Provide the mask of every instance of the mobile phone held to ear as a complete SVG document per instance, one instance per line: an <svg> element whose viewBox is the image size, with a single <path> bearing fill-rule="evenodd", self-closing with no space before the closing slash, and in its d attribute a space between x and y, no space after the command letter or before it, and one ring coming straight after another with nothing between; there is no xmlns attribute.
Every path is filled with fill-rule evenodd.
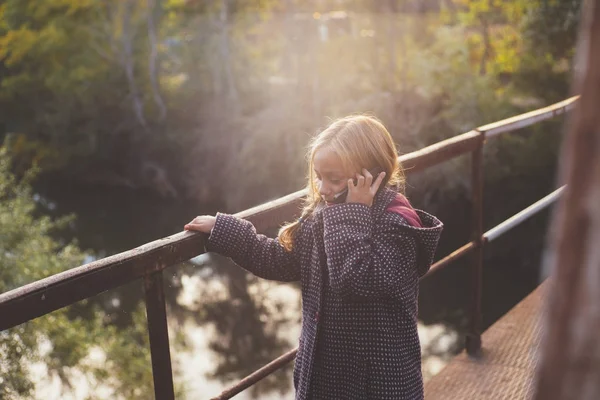
<svg viewBox="0 0 600 400"><path fill-rule="evenodd" d="M344 203L346 200L348 193L348 188L347 186L344 190L334 195L332 203L339 204ZM356 180L354 180L355 185L356 184Z"/></svg>
<svg viewBox="0 0 600 400"><path fill-rule="evenodd" d="M336 204L340 204L345 202L348 194L348 188L346 185L346 188L340 192L334 195L332 203ZM372 170L374 171L369 171L375 180L379 173L383 172L378 170ZM355 177L353 180L354 185L358 184L357 183L357 179Z"/></svg>

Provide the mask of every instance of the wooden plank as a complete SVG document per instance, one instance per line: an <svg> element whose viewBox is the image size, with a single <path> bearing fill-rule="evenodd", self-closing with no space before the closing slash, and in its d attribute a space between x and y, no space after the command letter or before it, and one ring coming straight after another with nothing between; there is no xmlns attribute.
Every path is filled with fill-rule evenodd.
<svg viewBox="0 0 600 400"><path fill-rule="evenodd" d="M425 385L425 400L452 400L475 399L479 400L518 399L530 399L532 395L534 370L537 360L536 354L541 338L541 321L540 316L543 300L547 295L549 282L544 282L535 290L483 333L482 338L483 347L481 357L469 357L465 351L456 357L440 372L429 380Z"/></svg>

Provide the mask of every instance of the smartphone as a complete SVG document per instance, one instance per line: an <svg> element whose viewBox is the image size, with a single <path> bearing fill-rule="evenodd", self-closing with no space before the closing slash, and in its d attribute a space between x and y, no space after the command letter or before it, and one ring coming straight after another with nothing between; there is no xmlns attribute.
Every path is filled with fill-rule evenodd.
<svg viewBox="0 0 600 400"><path fill-rule="evenodd" d="M344 203L346 200L348 193L348 188L346 185L346 188L342 191L334 195L332 203L339 204ZM382 171L378 170L371 170L373 171L369 171L375 180L380 172ZM357 183L357 178L354 178L353 181L354 185L358 184Z"/></svg>

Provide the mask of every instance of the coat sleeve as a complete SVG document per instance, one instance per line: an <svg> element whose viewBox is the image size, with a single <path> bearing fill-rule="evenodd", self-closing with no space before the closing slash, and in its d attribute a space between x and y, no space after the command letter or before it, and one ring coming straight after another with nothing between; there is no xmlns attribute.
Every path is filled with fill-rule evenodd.
<svg viewBox="0 0 600 400"><path fill-rule="evenodd" d="M253 225L248 221L227 214L217 213L216 221L208 240L206 250L218 253L231 258L235 263L259 277L266 279L288 282L300 280L300 263L295 251L290 252L284 249L277 239L273 239L257 233Z"/></svg>
<svg viewBox="0 0 600 400"><path fill-rule="evenodd" d="M345 299L394 298L402 300L414 293L414 286L418 283L417 264L417 245L415 237L398 226L387 223L374 229L370 208L366 205L355 203L348 203L329 207L323 211L324 229L324 241L331 286L336 293Z"/></svg>

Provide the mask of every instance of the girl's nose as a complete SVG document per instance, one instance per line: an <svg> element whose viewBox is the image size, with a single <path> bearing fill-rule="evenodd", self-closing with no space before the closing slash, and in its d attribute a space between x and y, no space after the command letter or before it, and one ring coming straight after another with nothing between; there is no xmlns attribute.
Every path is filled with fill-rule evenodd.
<svg viewBox="0 0 600 400"><path fill-rule="evenodd" d="M319 186L319 194L323 197L327 196L331 194L331 191L328 186L323 184L324 183L320 183Z"/></svg>

